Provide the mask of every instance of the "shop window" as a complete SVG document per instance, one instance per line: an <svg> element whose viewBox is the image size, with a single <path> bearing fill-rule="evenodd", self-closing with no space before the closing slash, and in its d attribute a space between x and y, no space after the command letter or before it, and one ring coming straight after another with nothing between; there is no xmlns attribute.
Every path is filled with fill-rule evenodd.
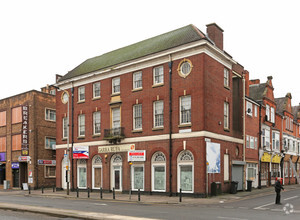
<svg viewBox="0 0 300 220"><path fill-rule="evenodd" d="M194 187L194 173L193 175L194 167L194 162L193 155L190 151L186 150L184 151L182 151L178 156L177 163L178 161L178 189L177 189L179 193L180 189L185 193L193 193Z"/></svg>
<svg viewBox="0 0 300 220"><path fill-rule="evenodd" d="M153 155L152 160L152 191L158 191L165 192L166 190L166 159L165 155L161 152L157 152Z"/></svg>
<svg viewBox="0 0 300 220"><path fill-rule="evenodd" d="M54 166L45 166L45 178L55 178L56 176L56 167Z"/></svg>
<svg viewBox="0 0 300 220"><path fill-rule="evenodd" d="M133 190L137 190L139 189L143 191L144 189L144 168L143 164L138 164L140 165L132 165L131 167L132 175L132 188Z"/></svg>
<svg viewBox="0 0 300 220"><path fill-rule="evenodd" d="M87 173L86 160L82 159L79 159L77 162L77 182L78 188L82 189L86 189L87 187Z"/></svg>

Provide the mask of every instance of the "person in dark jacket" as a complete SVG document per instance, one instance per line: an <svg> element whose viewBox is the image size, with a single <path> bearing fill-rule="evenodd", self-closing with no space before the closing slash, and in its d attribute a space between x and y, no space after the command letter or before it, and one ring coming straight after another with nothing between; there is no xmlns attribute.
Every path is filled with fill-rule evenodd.
<svg viewBox="0 0 300 220"><path fill-rule="evenodd" d="M275 204L279 204L280 206L281 202L280 203L281 194L280 196L281 188L284 192L284 189L281 184L280 179L277 179L275 183L275 185L276 199Z"/></svg>

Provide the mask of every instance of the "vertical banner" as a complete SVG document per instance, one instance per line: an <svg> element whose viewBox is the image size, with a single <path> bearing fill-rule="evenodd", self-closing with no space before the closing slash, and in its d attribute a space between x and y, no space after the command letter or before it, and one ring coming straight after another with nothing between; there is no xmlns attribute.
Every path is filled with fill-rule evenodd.
<svg viewBox="0 0 300 220"><path fill-rule="evenodd" d="M207 165L208 163L207 172L210 173L220 173L220 144L218 143L206 142L206 151Z"/></svg>
<svg viewBox="0 0 300 220"><path fill-rule="evenodd" d="M22 126L21 145L21 155L24 156L28 156L29 154L29 110L27 105L23 106L22 107Z"/></svg>

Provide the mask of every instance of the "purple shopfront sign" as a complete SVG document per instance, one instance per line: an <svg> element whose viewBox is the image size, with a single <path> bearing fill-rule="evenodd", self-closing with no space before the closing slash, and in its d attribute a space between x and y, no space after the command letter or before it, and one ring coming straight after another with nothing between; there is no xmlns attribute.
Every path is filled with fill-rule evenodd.
<svg viewBox="0 0 300 220"><path fill-rule="evenodd" d="M19 162L12 162L11 167L12 165L12 169L19 169Z"/></svg>
<svg viewBox="0 0 300 220"><path fill-rule="evenodd" d="M0 153L0 160L1 162L6 161L6 153Z"/></svg>

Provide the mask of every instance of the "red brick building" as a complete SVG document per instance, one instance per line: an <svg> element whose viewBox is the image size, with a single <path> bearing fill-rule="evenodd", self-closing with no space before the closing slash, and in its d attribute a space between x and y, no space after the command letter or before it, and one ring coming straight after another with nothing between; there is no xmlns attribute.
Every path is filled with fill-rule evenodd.
<svg viewBox="0 0 300 220"><path fill-rule="evenodd" d="M209 24L206 35L193 25L187 26L137 43L87 60L62 77L57 84L59 88L56 98L57 123L56 182L57 187L67 189L66 170L70 169L70 180L71 188L87 189L88 188L120 191L124 192L139 189L145 193L161 193L174 194L180 191L197 196L203 196L211 192L211 182L219 182L223 191L229 191L231 180L239 181L237 189L243 189L245 181L245 149L243 137L243 85L242 81L244 70L230 55L223 50L223 30L215 24ZM70 165L67 157L70 148Z"/></svg>
<svg viewBox="0 0 300 220"><path fill-rule="evenodd" d="M43 186L47 187L55 185L55 139L56 133L55 104L55 89L52 88L51 93L49 87L45 87L41 92L33 90L0 100L0 177L0 185L2 188L4 183L9 183L4 186L9 188L22 187L22 183L26 183L33 188L37 188Z"/></svg>

